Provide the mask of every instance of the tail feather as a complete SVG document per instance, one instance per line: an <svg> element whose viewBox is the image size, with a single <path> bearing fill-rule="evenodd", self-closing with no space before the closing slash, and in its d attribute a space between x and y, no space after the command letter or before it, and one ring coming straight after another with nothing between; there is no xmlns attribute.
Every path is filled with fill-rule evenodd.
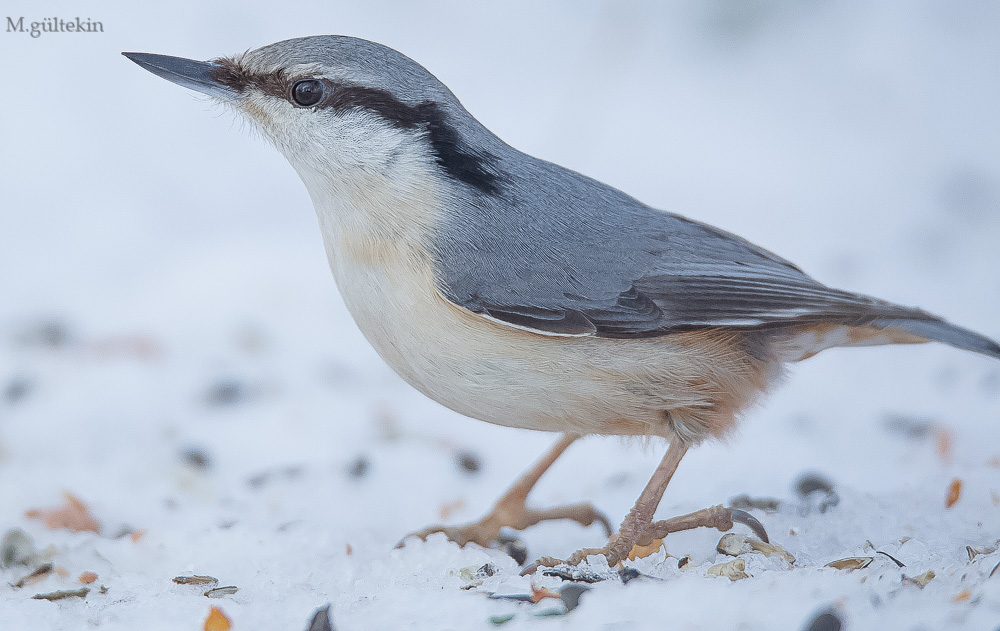
<svg viewBox="0 0 1000 631"><path fill-rule="evenodd" d="M928 340L941 342L961 349L975 352L1000 359L1000 344L993 340L975 332L933 317L931 318L907 319L901 318L878 318L866 325L874 328L896 330L923 338Z"/></svg>

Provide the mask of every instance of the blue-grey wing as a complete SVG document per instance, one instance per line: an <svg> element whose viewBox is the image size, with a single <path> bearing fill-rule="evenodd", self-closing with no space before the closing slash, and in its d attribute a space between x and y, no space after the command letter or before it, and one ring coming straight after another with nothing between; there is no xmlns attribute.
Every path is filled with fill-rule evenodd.
<svg viewBox="0 0 1000 631"><path fill-rule="evenodd" d="M658 336L693 329L720 327L761 329L830 324L894 330L1000 358L1000 344L923 311L824 286L787 261L730 233L646 206L619 191L552 164L524 157L503 167L507 175L498 195L477 198L473 203L451 200L435 244L439 289L448 299L474 312L509 325L551 335L599 336L621 338Z"/></svg>
<svg viewBox="0 0 1000 631"><path fill-rule="evenodd" d="M474 312L522 328L555 335L594 335L612 337L645 337L704 327L758 327L779 324L837 321L846 324L861 324L879 317L911 317L922 312L823 286L787 261L732 234L648 207L608 187L585 197L550 187L543 204L478 206L446 225L439 243L440 282L443 293L454 302Z"/></svg>

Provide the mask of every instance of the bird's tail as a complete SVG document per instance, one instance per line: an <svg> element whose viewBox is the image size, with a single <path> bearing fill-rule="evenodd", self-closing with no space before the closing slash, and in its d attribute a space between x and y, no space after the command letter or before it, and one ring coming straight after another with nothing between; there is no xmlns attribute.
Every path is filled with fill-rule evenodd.
<svg viewBox="0 0 1000 631"><path fill-rule="evenodd" d="M922 317L908 318L882 317L874 320L867 324L868 327L889 331L897 331L930 341L942 342L957 348L975 352L1000 359L1000 344L993 340L975 332L949 323L941 319L919 312Z"/></svg>

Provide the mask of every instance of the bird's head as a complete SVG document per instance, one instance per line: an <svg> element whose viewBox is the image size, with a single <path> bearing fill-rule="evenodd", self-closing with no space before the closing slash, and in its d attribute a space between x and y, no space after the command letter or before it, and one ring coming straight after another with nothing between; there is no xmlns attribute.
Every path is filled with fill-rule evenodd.
<svg viewBox="0 0 1000 631"><path fill-rule="evenodd" d="M123 53L126 57L159 76L212 97L246 116L285 156L302 177L315 200L321 189L340 196L355 194L372 185L395 187L404 198L411 188L428 186L428 180L476 195L495 195L500 184L493 153L503 145L467 112L447 87L420 65L395 50L370 41L340 36L318 36L283 41L238 55L205 62L145 53Z"/></svg>

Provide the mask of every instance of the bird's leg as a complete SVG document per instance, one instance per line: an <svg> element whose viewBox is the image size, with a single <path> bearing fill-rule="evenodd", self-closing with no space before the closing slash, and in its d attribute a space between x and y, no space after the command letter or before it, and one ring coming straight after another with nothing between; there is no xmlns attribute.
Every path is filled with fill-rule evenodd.
<svg viewBox="0 0 1000 631"><path fill-rule="evenodd" d="M609 565L613 567L627 556L635 544L642 540L652 521L653 516L669 483L681 460L689 448L688 444L683 441L674 439L670 443L667 452L634 506L623 521L618 534L611 536L607 545L599 549L582 549L573 554L565 563L577 565L591 555L605 555ZM560 563L555 559L547 558L539 561L539 565L551 565Z"/></svg>
<svg viewBox="0 0 1000 631"><path fill-rule="evenodd" d="M608 536L613 532L606 517L589 504L577 504L542 510L527 509L526 498L541 477L564 451L577 439L577 435L565 434L547 454L521 477L497 502L491 512L479 521L460 527L435 526L407 535L426 539L429 535L440 532L462 547L471 542L486 547L498 540L502 528L507 527L522 530L543 521L569 518L585 527L597 522L603 526Z"/></svg>
<svg viewBox="0 0 1000 631"><path fill-rule="evenodd" d="M724 531L731 529L735 521L747 525L764 541L768 541L766 532L760 522L744 511L717 506L667 520L653 523L652 518L670 480L690 445L679 440L673 440L663 459L634 506L621 525L619 534L611 536L605 548L578 550L565 563L576 566L592 555L604 555L609 565L613 567L625 559L636 545L649 545L654 539L661 538L670 533L702 527L709 527ZM530 573L539 566L552 566L564 563L558 559L544 558L526 569L524 573Z"/></svg>

